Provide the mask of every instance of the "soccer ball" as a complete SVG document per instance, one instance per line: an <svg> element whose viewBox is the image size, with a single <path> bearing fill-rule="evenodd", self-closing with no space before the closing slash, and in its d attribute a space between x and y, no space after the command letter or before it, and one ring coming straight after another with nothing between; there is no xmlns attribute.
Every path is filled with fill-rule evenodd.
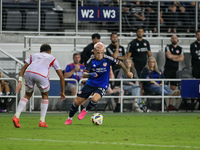
<svg viewBox="0 0 200 150"><path fill-rule="evenodd" d="M99 113L95 113L91 116L91 120L94 125L101 125L103 122L103 115Z"/></svg>

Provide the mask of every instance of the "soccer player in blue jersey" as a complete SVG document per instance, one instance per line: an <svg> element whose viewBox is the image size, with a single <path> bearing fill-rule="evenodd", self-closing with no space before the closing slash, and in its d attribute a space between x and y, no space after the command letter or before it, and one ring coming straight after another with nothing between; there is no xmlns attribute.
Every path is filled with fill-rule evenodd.
<svg viewBox="0 0 200 150"><path fill-rule="evenodd" d="M74 115L77 111L78 110L78 106L92 94L93 94L93 96L91 100L85 109L83 109L81 113L78 116L78 120L82 120L88 111L93 107L97 105L97 101L104 95L109 85L109 78L110 66L114 64L119 65L120 65L125 72L128 77L132 78L133 74L130 72L128 72L123 62L119 61L119 60L109 56L105 55L104 56L104 51L105 47L103 43L99 42L94 45L94 53L87 62L86 64L86 68L83 74L83 78L88 78L87 82L86 83L82 89L78 92L76 100L72 105L70 111L69 116L65 123L66 125L70 125L72 123L72 119Z"/></svg>

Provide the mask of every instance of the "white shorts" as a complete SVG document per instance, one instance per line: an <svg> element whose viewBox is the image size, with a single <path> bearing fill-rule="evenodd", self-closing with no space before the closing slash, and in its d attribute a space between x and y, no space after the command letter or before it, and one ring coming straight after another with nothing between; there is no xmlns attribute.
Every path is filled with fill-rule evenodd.
<svg viewBox="0 0 200 150"><path fill-rule="evenodd" d="M38 88L39 88L42 93L44 93L48 91L49 91L50 87L49 77L46 78L34 73L28 72L26 72L25 75L25 88L26 92L31 93L34 89L34 85L36 84Z"/></svg>

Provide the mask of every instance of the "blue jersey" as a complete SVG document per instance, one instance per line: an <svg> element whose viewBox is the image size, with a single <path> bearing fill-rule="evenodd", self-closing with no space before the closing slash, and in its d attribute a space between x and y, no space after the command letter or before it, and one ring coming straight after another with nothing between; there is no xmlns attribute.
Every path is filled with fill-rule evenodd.
<svg viewBox="0 0 200 150"><path fill-rule="evenodd" d="M85 71L89 73L90 73L94 72L98 74L98 77L89 77L86 84L87 84L93 87L101 87L107 89L109 85L109 78L110 66L115 64L115 65L119 64L120 61L119 60L109 56L105 55L104 55L103 59L98 61L95 58L93 54L88 61L87 60L86 67Z"/></svg>
<svg viewBox="0 0 200 150"><path fill-rule="evenodd" d="M82 78L85 67L84 65L80 64L79 63L80 69L80 71L77 71L72 74L69 78L75 79L79 82L80 79ZM65 74L67 72L69 72L75 68L75 67L74 63L70 63L72 64L68 64L65 70ZM76 84L76 82L74 81L68 81L68 83Z"/></svg>

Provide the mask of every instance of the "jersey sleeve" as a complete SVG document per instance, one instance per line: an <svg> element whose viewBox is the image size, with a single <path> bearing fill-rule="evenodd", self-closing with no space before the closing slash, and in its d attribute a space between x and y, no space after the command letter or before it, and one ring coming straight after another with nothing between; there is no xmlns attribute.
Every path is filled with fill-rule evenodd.
<svg viewBox="0 0 200 150"><path fill-rule="evenodd" d="M83 52L81 52L81 59L80 63L82 64L85 63L85 52L86 54L85 49L84 47Z"/></svg>
<svg viewBox="0 0 200 150"><path fill-rule="evenodd" d="M181 55L184 55L184 52L182 46L181 49Z"/></svg>
<svg viewBox="0 0 200 150"><path fill-rule="evenodd" d="M165 48L165 52L170 52L169 46L168 44Z"/></svg>
<svg viewBox="0 0 200 150"><path fill-rule="evenodd" d="M121 62L119 60L115 58L110 56L106 56L106 58L107 58L111 65L117 65Z"/></svg>
<svg viewBox="0 0 200 150"><path fill-rule="evenodd" d="M134 46L135 44L135 42L130 42L127 47L127 52L129 53L133 53L133 51L135 51L136 46Z"/></svg>
<svg viewBox="0 0 200 150"><path fill-rule="evenodd" d="M122 55L125 56L125 50L123 46L122 47Z"/></svg>
<svg viewBox="0 0 200 150"><path fill-rule="evenodd" d="M68 72L69 72L73 69L69 66L71 65L67 65L66 70L65 68L65 73Z"/></svg>
<svg viewBox="0 0 200 150"><path fill-rule="evenodd" d="M91 72L92 65L92 61L89 60L89 62L88 60L85 66L85 70L83 71L87 72Z"/></svg>
<svg viewBox="0 0 200 150"><path fill-rule="evenodd" d="M54 61L52 66L53 66L55 70L60 70L61 69L59 64L56 58L55 61Z"/></svg>
<svg viewBox="0 0 200 150"><path fill-rule="evenodd" d="M132 53L131 50L131 44L129 43L127 47L127 51L128 53Z"/></svg>
<svg viewBox="0 0 200 150"><path fill-rule="evenodd" d="M113 51L109 48L111 47L107 47L106 50L106 55L111 56L113 55Z"/></svg>
<svg viewBox="0 0 200 150"><path fill-rule="evenodd" d="M148 51L151 51L150 44L147 40L147 45Z"/></svg>
<svg viewBox="0 0 200 150"><path fill-rule="evenodd" d="M25 61L26 63L31 64L32 62L32 55L30 55Z"/></svg>

